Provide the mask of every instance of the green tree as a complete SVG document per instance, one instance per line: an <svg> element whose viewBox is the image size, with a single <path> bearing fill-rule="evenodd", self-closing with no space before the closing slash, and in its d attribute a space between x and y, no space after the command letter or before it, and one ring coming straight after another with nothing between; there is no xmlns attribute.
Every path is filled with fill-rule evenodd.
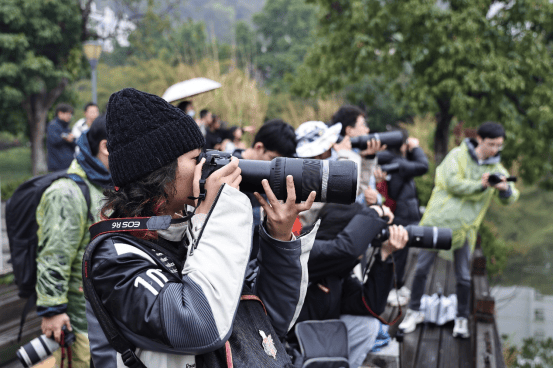
<svg viewBox="0 0 554 369"><path fill-rule="evenodd" d="M43 141L48 110L63 92L69 81L81 73L83 65L81 47L82 13L79 2L72 0L51 1L47 0L3 0L0 5L0 91L2 95L0 106L3 116L15 112L11 116L15 120L20 111L24 110L29 128L32 150L33 174L46 171L46 160L44 152Z"/></svg>
<svg viewBox="0 0 554 369"><path fill-rule="evenodd" d="M451 121L455 117L474 127L489 119L502 122L508 131L503 157L509 167L516 159L520 164L519 175L529 183L552 176L552 4L547 0L526 0L505 3L486 0L453 0L449 1L423 0L390 1L374 0L312 0L320 6L318 38L298 74L305 78L297 79L297 87L305 93L326 93L333 92L368 75L384 75L393 80L405 72L411 77L406 87L398 84L392 88L396 96L410 103L415 111L422 113L433 112L437 118L434 147L436 162L440 163L448 151L448 140ZM490 10L494 4L496 13Z"/></svg>
<svg viewBox="0 0 554 369"><path fill-rule="evenodd" d="M257 34L263 39L260 48L260 53L256 61L257 67L261 72L268 85L274 90L279 91L286 89L286 84L292 80L293 73L302 62L307 50L314 40L312 34L317 22L316 15L316 7L303 1L289 0L266 1L262 12L253 15L253 21L257 28Z"/></svg>

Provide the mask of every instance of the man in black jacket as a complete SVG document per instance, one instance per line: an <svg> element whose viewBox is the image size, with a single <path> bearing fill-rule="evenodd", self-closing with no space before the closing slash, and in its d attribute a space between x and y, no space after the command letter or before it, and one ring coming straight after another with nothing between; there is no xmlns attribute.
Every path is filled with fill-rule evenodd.
<svg viewBox="0 0 554 369"><path fill-rule="evenodd" d="M75 138L69 127L69 122L71 121L73 114L73 108L68 104L62 103L56 106L56 117L47 125L47 165L50 172L66 169L69 167L74 158L75 146Z"/></svg>
<svg viewBox="0 0 554 369"><path fill-rule="evenodd" d="M376 205L364 208L361 204L346 205L326 204L320 212L321 224L308 261L309 279L310 283L298 322L309 320L343 319L347 327L350 351L349 360L351 368L361 365L375 341L379 322L373 317L380 315L385 309L387 297L393 282L393 267L390 255L395 251L403 248L408 240L407 233L403 227L394 225L389 228L391 236L376 253L373 263L366 271L363 282L353 273L353 269L360 261L368 246L375 237L387 224L386 216L389 223L395 218L389 208ZM294 343L295 337L289 334L288 341ZM357 324L350 324L354 315Z"/></svg>
<svg viewBox="0 0 554 369"><path fill-rule="evenodd" d="M405 143L400 147L392 147L384 151L377 153L377 157L379 165L388 164L397 164L398 168L394 173L390 173L390 178L387 182L387 194L389 198L396 202L396 207L394 210L394 224L405 226L409 225L418 224L421 218L414 177L421 176L428 172L428 160L424 152L419 146L419 140L410 136L406 130L402 130ZM410 296L410 290L404 286L404 276L408 253L408 248L395 252L393 256L396 264L396 276L398 291L392 289L388 299L389 303L394 306L407 304Z"/></svg>

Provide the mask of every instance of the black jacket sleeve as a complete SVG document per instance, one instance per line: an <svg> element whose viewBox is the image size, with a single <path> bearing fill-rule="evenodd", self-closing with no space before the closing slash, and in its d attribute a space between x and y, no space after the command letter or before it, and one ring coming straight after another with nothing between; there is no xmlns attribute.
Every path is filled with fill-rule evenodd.
<svg viewBox="0 0 554 369"><path fill-rule="evenodd" d="M415 147L412 151L407 154L406 160L402 160L400 163L400 175L406 178L411 178L424 175L428 170L428 160L425 154L421 148Z"/></svg>
<svg viewBox="0 0 554 369"><path fill-rule="evenodd" d="M360 280L351 273L348 277L344 279L343 284L341 303L341 314L362 315L372 315L370 310L379 316L385 309L387 302L387 298L393 282L393 265L390 257L385 261L381 260L380 254L378 254L367 276L366 282L362 284Z"/></svg>
<svg viewBox="0 0 554 369"><path fill-rule="evenodd" d="M386 222L378 217L377 212L370 208L365 208L362 212L354 216L347 226L332 240L315 240L310 255L308 263L309 275L309 281L317 281L323 278L331 276L337 276L342 277L351 271L370 244L373 239L385 226Z"/></svg>

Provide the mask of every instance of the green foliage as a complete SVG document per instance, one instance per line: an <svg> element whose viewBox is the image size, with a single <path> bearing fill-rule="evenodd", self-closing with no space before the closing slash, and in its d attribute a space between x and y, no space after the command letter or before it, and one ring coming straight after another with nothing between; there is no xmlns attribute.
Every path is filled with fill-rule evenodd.
<svg viewBox="0 0 554 369"><path fill-rule="evenodd" d="M22 183L26 180L32 177L32 168L30 156L30 148L23 146L0 151L0 176L1 198L4 201L11 197L14 190Z"/></svg>
<svg viewBox="0 0 554 369"><path fill-rule="evenodd" d="M507 367L520 368L544 368L553 367L553 350L552 352L553 341L552 336L542 340L532 337L523 340L523 344L521 348L511 345L505 343L504 354L505 360Z"/></svg>
<svg viewBox="0 0 554 369"><path fill-rule="evenodd" d="M485 218L495 225L499 238L505 241L510 247L505 272L492 279L492 284L511 285L521 285L530 286L538 290L543 294L552 295L553 277L553 268L552 264L553 256L553 215L552 211L553 195L552 190L544 190L537 186L525 187L519 184L520 200L508 207L493 202Z"/></svg>
<svg viewBox="0 0 554 369"><path fill-rule="evenodd" d="M48 0L4 0L0 5L0 93L3 97L0 101L0 119L3 129L14 133L24 131L27 118L21 103L26 97L53 89L63 77L71 79L80 76L83 63L80 40L81 30L81 16L78 2L71 0L52 1Z"/></svg>
<svg viewBox="0 0 554 369"><path fill-rule="evenodd" d="M1 276L0 277L0 285L8 285L14 283L15 278L13 273L11 273Z"/></svg>
<svg viewBox="0 0 554 369"><path fill-rule="evenodd" d="M498 11L493 17L486 17L492 2L483 0L471 0L443 2L424 0L391 1L369 0L314 0L320 7L318 37L299 70L295 88L306 94L316 94L336 91L367 76L383 75L396 82L391 88L398 99L408 102L415 111L423 114L440 112L454 116L472 126L477 126L488 119L502 122L508 131L504 154L508 166L517 161L520 165L520 176L528 184L552 177L552 4L547 0L526 0L514 2ZM410 76L409 84L404 85L397 79L402 73Z"/></svg>
<svg viewBox="0 0 554 369"><path fill-rule="evenodd" d="M366 75L361 78L359 82L346 86L343 91L347 101L353 104L360 106L366 110L368 124L372 132L386 131L387 126L395 126L400 121L407 121L411 120L411 110L409 106L393 96L389 87L393 84L382 76L372 76Z"/></svg>
<svg viewBox="0 0 554 369"><path fill-rule="evenodd" d="M313 34L316 24L316 7L303 1L287 0L275 0L266 2L262 11L253 17L253 21L257 28L257 32L262 38L261 53L256 60L257 68L262 74L268 86L274 91L286 91L293 78L293 74L302 61L310 45L315 41Z"/></svg>
<svg viewBox="0 0 554 369"><path fill-rule="evenodd" d="M481 246L487 261L486 267L487 269L487 275L491 278L499 275L506 269L508 255L510 254L511 248L499 237L498 232L492 224L487 221L483 221L480 226L478 231L481 238Z"/></svg>

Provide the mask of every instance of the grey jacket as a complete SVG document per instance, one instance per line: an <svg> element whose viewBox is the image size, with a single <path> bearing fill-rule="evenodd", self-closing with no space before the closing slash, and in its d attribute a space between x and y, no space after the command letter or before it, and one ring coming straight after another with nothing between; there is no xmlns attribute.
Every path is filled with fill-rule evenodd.
<svg viewBox="0 0 554 369"><path fill-rule="evenodd" d="M149 367L189 367L195 364L195 355L212 351L222 347L230 336L245 277L254 273L247 272L251 247L252 209L247 196L224 184L206 220L200 226L189 224L186 234L190 245L198 245L191 256L189 251L182 267L160 258L167 263L164 267L129 241L115 235L98 246L93 256L91 270L94 287L104 305L126 338L136 346L139 358ZM302 308L308 283L307 263L317 229L300 238L285 242L272 239L262 226L260 232L260 248L252 291L261 298L277 334L283 337L294 324ZM110 347L87 301L87 315L92 356L95 367L124 367L120 355ZM178 273L166 272L174 267Z"/></svg>

